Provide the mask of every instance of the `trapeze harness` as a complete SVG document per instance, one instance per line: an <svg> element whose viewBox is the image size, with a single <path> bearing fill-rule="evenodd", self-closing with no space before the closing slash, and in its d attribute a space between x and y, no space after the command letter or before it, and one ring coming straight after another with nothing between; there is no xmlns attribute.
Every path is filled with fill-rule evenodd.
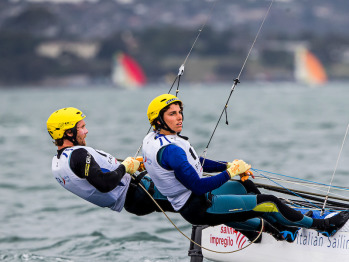
<svg viewBox="0 0 349 262"><path fill-rule="evenodd" d="M162 158L159 157L158 152L169 145L173 144L181 148L185 153L189 166L190 164L201 180L205 179L210 180L215 184L215 176L209 177L202 178L203 168L195 151L191 146L189 141L177 135L162 135L152 132L147 135L143 141L143 156L145 166L150 176L161 193L166 196L171 203L175 210L179 212L188 222L198 225L216 225L223 224L244 230L260 230L260 219L256 217L262 217L272 224L280 224L286 226L299 226L309 228L313 224L313 219L302 215L299 211L294 210L283 203L275 196L261 194L255 186L252 181L248 180L243 183L236 181L229 181L229 175L227 175L226 183L200 195L193 193L194 189L184 187L185 181L181 181L177 178L184 179L186 178L180 174L176 174L173 169L166 169L162 167L163 163L174 163L181 157L174 155L165 159L166 154L162 154ZM183 173L185 173L186 166L184 164ZM222 176L225 171L216 176Z"/></svg>
<svg viewBox="0 0 349 262"><path fill-rule="evenodd" d="M166 198L160 194L149 177L144 177L145 173L141 175L134 180L122 169L121 179L120 172L115 174L115 180L119 181L112 190L104 189L102 193L98 188L102 185L97 186L98 180L93 185L85 178L92 175L91 173L92 167L88 170L85 169L85 174L77 173L72 170L72 165L71 161L73 152L79 153L78 164L90 164L94 167L105 173L120 169L120 163L111 155L103 151L94 149L90 147L80 146L76 146L65 149L54 157L52 161L52 167L53 175L60 185L69 191L86 200L100 207L107 207L115 211L120 212L124 206L128 212L138 215L145 215L157 210L157 208L153 202L138 185L140 182L151 194L151 195L159 201L162 207L168 211L173 211Z"/></svg>

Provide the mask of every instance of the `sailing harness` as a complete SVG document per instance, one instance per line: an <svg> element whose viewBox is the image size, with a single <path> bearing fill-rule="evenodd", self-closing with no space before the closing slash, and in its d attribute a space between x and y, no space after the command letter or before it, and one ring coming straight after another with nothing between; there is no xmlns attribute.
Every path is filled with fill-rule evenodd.
<svg viewBox="0 0 349 262"><path fill-rule="evenodd" d="M129 186L128 192L133 193L137 187L138 186L139 186L141 181L145 176L147 173L147 171L143 171L138 175L136 177L134 176L131 177L135 179L132 179ZM155 192L154 188L155 186L153 182L151 180L148 190L145 190L152 196L153 196Z"/></svg>

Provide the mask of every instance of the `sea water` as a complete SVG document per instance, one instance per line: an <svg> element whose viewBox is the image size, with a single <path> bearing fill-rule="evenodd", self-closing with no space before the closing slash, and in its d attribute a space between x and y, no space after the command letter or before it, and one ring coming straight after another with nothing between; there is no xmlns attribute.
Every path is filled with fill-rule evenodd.
<svg viewBox="0 0 349 262"><path fill-rule="evenodd" d="M153 97L168 92L169 86L149 86L140 90L124 90L107 87L41 87L0 89L0 261L189 261L188 252L189 242L167 220L160 212L139 218L124 211L118 213L94 206L65 190L56 182L51 173L51 160L56 151L46 130L46 121L50 114L57 109L70 106L77 107L85 113L88 131L87 144L92 147L106 151L122 159L128 156L134 156L149 128L146 116L147 106ZM209 159L231 161L237 158L243 159L255 168L286 175L329 183L336 165L336 172L333 183L338 185L349 186L349 146L346 140L337 165L337 161L349 119L349 83L332 83L316 88L292 84L242 83L237 86L231 97L227 110L227 117L224 113L206 153ZM231 83L226 84L187 85L181 84L179 96L184 102L184 128L182 134L189 137L198 154L202 155L231 91ZM192 227L177 214L168 214L174 222L189 237Z"/></svg>

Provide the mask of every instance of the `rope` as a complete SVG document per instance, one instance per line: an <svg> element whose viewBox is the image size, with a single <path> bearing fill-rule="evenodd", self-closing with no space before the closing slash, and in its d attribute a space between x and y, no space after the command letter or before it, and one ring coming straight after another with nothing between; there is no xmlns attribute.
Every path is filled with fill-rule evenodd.
<svg viewBox="0 0 349 262"><path fill-rule="evenodd" d="M191 242L199 247L208 251L218 253L225 254L234 253L242 250L246 248L252 244L256 242L261 235L264 229L264 221L265 220L261 219L261 228L259 233L253 241L252 241L247 245L237 250L226 252L217 251L204 247L197 243L180 230L176 225L166 213L152 196L142 184L138 183L138 184L143 190L150 198L173 226L175 227L177 231ZM132 180L136 180L136 179L135 175L131 175ZM120 159L116 159L120 162L124 161L121 159Z"/></svg>
<svg viewBox="0 0 349 262"><path fill-rule="evenodd" d="M261 235L264 229L264 221L265 220L261 219L261 228L259 233L253 241L252 241L247 245L239 249L232 251L226 252L220 251L216 251L205 247L197 243L180 230L161 207L146 189L140 184L138 184L147 194L155 204L158 207L168 220L176 229L180 234L186 238L191 242L201 248L211 252L223 254L228 254L237 252L242 250L248 247L252 244L256 242Z"/></svg>

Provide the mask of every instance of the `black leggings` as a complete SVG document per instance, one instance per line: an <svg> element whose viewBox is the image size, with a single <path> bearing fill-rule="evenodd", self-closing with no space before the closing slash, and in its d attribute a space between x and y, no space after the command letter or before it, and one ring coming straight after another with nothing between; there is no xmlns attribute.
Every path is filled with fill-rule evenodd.
<svg viewBox="0 0 349 262"><path fill-rule="evenodd" d="M160 210L146 192L138 185L133 183L132 184L133 180L130 185L127 193L125 202L124 206L125 210L129 212L138 216L141 216L149 214L155 211L160 213ZM143 185L144 189L145 188L150 192L152 196L164 211L175 212L172 206L165 196L163 196L154 185L152 181L146 177L139 182Z"/></svg>
<svg viewBox="0 0 349 262"><path fill-rule="evenodd" d="M247 193L240 195L242 190L234 190L239 194L234 194L235 192L228 193L225 187L220 192L220 188L213 191L212 194L202 195L198 196L193 193L184 206L179 211L182 216L190 223L198 225L209 225L230 224L236 222L249 222L249 228L258 229L257 227L260 223L259 217L262 217L272 224L277 223L287 226L299 226L308 228L312 225L313 221L311 218L305 217L300 212L293 209L283 203L276 197L272 195L260 194L256 195ZM235 184L230 187L239 189L238 184L234 180Z"/></svg>

